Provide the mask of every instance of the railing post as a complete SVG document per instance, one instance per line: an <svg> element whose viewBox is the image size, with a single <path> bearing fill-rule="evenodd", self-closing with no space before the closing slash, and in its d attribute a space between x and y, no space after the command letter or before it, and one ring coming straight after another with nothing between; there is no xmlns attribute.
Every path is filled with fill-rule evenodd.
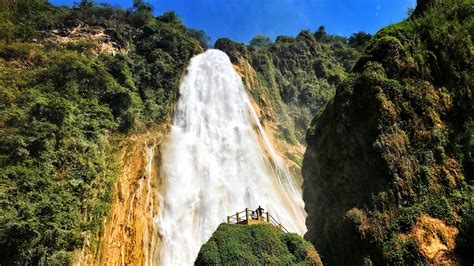
<svg viewBox="0 0 474 266"><path fill-rule="evenodd" d="M237 223L240 223L240 219L238 211L236 214L237 218Z"/></svg>
<svg viewBox="0 0 474 266"><path fill-rule="evenodd" d="M247 207L245 210L246 214L246 219L248 224L249 218L249 211Z"/></svg>
<svg viewBox="0 0 474 266"><path fill-rule="evenodd" d="M266 212L267 220L268 223L270 223L270 213L268 212Z"/></svg>
<svg viewBox="0 0 474 266"><path fill-rule="evenodd" d="M230 216L227 216L227 223L230 224L231 223L230 220Z"/></svg>

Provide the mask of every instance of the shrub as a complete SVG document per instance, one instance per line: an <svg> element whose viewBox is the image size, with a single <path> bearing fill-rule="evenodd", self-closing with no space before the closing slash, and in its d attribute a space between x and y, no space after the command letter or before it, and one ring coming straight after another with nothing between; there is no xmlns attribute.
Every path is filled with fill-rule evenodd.
<svg viewBox="0 0 474 266"><path fill-rule="evenodd" d="M248 264L252 265L259 264L283 265L296 264L312 264L320 260L311 244L296 234L279 232L270 225L263 224L257 225L235 225L221 224L207 243L202 246L195 264L198 265L207 265L215 263L220 264Z"/></svg>
<svg viewBox="0 0 474 266"><path fill-rule="evenodd" d="M190 58L201 50L197 41L178 19L167 14L159 18L154 18L148 5L139 1L129 10L84 1L72 8L57 8L42 0L19 0L6 3L7 8L0 13L7 23L0 22L0 39L5 40L0 46L0 123L2 130L0 137L0 221L0 248L3 252L0 261L1 265L32 264L65 265L70 263L74 250L82 246L82 233L88 231L89 235L98 236L113 196L113 185L118 172L117 153L111 143L120 142L126 133L140 125L159 122L169 115L180 79ZM88 52L95 44L85 40L61 45L49 42L39 46L32 38L43 38L37 34L52 29L65 32L80 24L87 27L103 27L112 40L130 49L128 54L105 55L95 56Z"/></svg>

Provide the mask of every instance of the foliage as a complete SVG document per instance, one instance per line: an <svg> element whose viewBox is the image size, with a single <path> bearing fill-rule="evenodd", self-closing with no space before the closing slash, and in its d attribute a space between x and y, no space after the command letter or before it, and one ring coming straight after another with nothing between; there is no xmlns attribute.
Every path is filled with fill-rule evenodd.
<svg viewBox="0 0 474 266"><path fill-rule="evenodd" d="M471 191L467 192L467 197L462 207L462 218L459 222L459 227L460 231L457 240L457 249L466 264L470 264L474 263L474 258L472 255L472 251L474 248L474 189L471 188Z"/></svg>
<svg viewBox="0 0 474 266"><path fill-rule="evenodd" d="M269 37L262 35L255 35L257 36L253 37L249 43L250 46L256 48L256 49L268 47L272 45L273 44Z"/></svg>
<svg viewBox="0 0 474 266"><path fill-rule="evenodd" d="M282 233L278 231L270 225L263 224L257 225L235 225L221 224L207 243L202 246L195 264L200 265L221 264L225 265L230 264L246 264L253 265L268 264L273 265L316 264L320 261L318 256L312 245L296 234L292 233Z"/></svg>
<svg viewBox="0 0 474 266"><path fill-rule="evenodd" d="M322 109L335 93L335 87L343 80L354 64L359 55L359 50L350 46L347 39L341 36L329 35L325 31L323 26L314 34L308 30L303 30L296 37L278 36L274 44L268 37L260 35L255 36L251 41L249 46L233 42L226 38L216 40L215 47L226 52L234 63L239 63L240 58L246 59L256 72L258 81L255 87L249 89L257 101L265 108L271 108L276 115L276 119L282 128L282 137L293 143L297 141L304 142L304 136L312 115ZM358 46L364 46L368 40L361 37Z"/></svg>
<svg viewBox="0 0 474 266"><path fill-rule="evenodd" d="M190 36L194 37L197 41L198 40L201 47L205 49L209 47L210 38L205 32L201 30L189 29L188 31Z"/></svg>
<svg viewBox="0 0 474 266"><path fill-rule="evenodd" d="M316 40L320 41L324 41L326 39L327 35L326 30L325 32L325 28L322 24L318 29L319 30L315 31L314 36L316 39Z"/></svg>
<svg viewBox="0 0 474 266"><path fill-rule="evenodd" d="M387 261L393 264L398 263L402 261L413 263L415 265L427 265L427 260L423 256L418 250L418 245L416 238L399 239L395 234L389 241L385 242L383 247L384 251Z"/></svg>
<svg viewBox="0 0 474 266"><path fill-rule="evenodd" d="M0 203L2 211L0 215L0 248L2 252L0 265L33 264L69 265L73 251L81 247L86 236L93 236L89 241L94 249L112 198L114 181L119 169L117 146L126 133L144 130L147 124L160 123L169 116L172 102L177 93L178 83L190 58L202 49L196 39L175 15L169 14L154 18L149 4L136 0L132 8L126 10L101 4L97 5L90 1L82 1L72 8L54 7L45 1L35 0L6 1L0 21L0 79ZM125 53L95 55L89 51L98 44L87 41L59 44L49 38L49 31L68 32L79 25L86 29L103 28L110 38L129 50Z"/></svg>
<svg viewBox="0 0 474 266"><path fill-rule="evenodd" d="M367 44L368 44L372 37L371 34L370 34L363 32L359 32L351 35L348 40L348 44L352 47L353 47L359 50L363 50Z"/></svg>
<svg viewBox="0 0 474 266"><path fill-rule="evenodd" d="M474 31L474 7L472 1L453 0L445 1L422 1L410 18L382 29L371 39L364 53L354 66L354 73L339 85L334 99L319 116L315 117L307 136L308 148L303 162L304 198L308 212L308 237L331 264L361 263L368 258L376 264L438 263L425 257L419 252L421 243L407 237L418 218L423 215L439 219L448 226L457 226L461 231L459 243L470 245L470 214L464 210L473 179L473 166L472 125L474 110L472 89L473 57L472 42ZM347 211L357 207L361 211L362 222L344 219Z"/></svg>

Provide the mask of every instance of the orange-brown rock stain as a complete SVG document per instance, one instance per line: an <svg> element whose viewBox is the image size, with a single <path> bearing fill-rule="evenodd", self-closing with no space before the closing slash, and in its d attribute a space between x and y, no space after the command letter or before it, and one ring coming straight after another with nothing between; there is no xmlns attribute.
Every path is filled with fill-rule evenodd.
<svg viewBox="0 0 474 266"><path fill-rule="evenodd" d="M161 145L167 130L163 125L162 127L144 134L131 136L124 141L119 155L120 159L120 172L114 186L114 195L109 214L104 222L104 229L99 240L98 250L89 250L87 238L80 255L76 259L75 265L159 265L159 253L160 239L157 226L154 219L159 210L159 191L162 186L162 178L160 177Z"/></svg>
<svg viewBox="0 0 474 266"><path fill-rule="evenodd" d="M412 229L410 233L401 235L401 239L412 237L416 239L418 244L418 250L424 257L428 259L430 265L458 265L459 263L457 259L454 255L454 251L456 242L456 237L458 233L458 229L456 227L447 225L441 220L425 215L421 215Z"/></svg>

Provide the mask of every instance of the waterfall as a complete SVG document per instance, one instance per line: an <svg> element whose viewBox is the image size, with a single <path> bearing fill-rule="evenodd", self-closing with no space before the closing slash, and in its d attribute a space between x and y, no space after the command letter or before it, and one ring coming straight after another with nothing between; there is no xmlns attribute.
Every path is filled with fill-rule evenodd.
<svg viewBox="0 0 474 266"><path fill-rule="evenodd" d="M304 204L302 200L301 189L297 187L285 164L273 148L264 131L246 93L241 79L235 71L227 55L219 50L209 50L192 59L185 77L180 86L180 96L175 110L174 119L169 138L162 154L163 159L162 170L166 179L161 197L161 205L157 220L160 235L162 239L160 255L161 265L192 265L202 245L208 240L219 225L226 221L227 215L231 215L248 207L254 209L260 205L268 211L290 231L302 234L306 231Z"/></svg>

